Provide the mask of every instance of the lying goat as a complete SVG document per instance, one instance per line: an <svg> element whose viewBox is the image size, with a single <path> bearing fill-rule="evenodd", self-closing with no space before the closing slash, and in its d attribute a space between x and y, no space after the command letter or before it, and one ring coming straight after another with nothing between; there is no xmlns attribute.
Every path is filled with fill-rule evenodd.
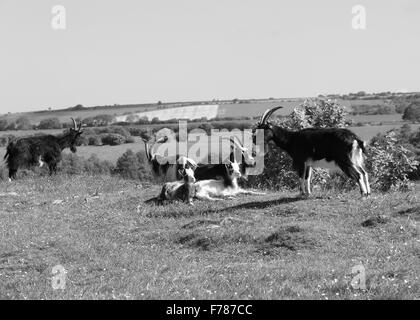
<svg viewBox="0 0 420 320"><path fill-rule="evenodd" d="M283 107L276 107L265 112L257 126L257 129L264 129L264 135L265 145L272 141L280 148L288 153L293 161L293 165L299 176L301 181L301 189L303 194L308 195L311 193L311 184L312 169L316 167L331 168L338 167L348 176L359 184L360 190L362 196L369 196L371 192L367 173L363 164L363 154L365 151L365 143L355 134L348 129L334 128L310 128L296 131L292 131L270 123L267 121L274 112ZM265 152L269 151L266 146Z"/></svg>
<svg viewBox="0 0 420 320"><path fill-rule="evenodd" d="M229 162L233 164L235 163L239 166L239 170L242 177L246 178L246 169L250 167L254 167L256 164L256 162L252 155L247 148L243 147L235 138L230 138L230 147ZM199 164L195 170L195 176L197 181L210 179L223 180L228 184L231 179L226 168L225 163L221 163L217 164ZM239 163L236 158L236 150L240 150L241 156L241 162Z"/></svg>
<svg viewBox="0 0 420 320"><path fill-rule="evenodd" d="M219 198L231 198L236 195L241 194L263 195L266 193L261 193L243 189L239 187L237 180L241 177L240 167L237 162L230 162L222 165L225 169L225 173L223 175L224 179L213 179L198 181L194 183L195 193L195 198L203 200L212 200L210 201L223 200Z"/></svg>
<svg viewBox="0 0 420 320"><path fill-rule="evenodd" d="M194 172L193 168L187 166L181 170L179 170L179 174L183 177L183 181L169 182L165 183L158 198L158 202L162 202L166 200L179 200L183 201L192 205L192 199L195 195L195 191L194 182L196 181L194 176Z"/></svg>

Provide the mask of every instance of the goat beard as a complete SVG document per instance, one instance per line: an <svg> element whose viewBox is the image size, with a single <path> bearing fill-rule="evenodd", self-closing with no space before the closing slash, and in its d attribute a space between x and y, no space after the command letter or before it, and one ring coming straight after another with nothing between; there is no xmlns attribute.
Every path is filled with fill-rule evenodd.
<svg viewBox="0 0 420 320"><path fill-rule="evenodd" d="M77 149L75 146L71 146L70 148L71 152L76 153Z"/></svg>

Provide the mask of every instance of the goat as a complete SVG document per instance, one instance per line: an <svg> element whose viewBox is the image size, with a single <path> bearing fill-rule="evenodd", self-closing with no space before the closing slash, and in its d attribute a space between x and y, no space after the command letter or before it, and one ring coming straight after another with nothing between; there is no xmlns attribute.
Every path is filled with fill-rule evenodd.
<svg viewBox="0 0 420 320"><path fill-rule="evenodd" d="M237 163L239 165L240 171L242 177L246 178L246 168L255 166L256 162L252 155L247 148L243 147L235 138L230 138L231 145L230 146L229 162L233 164L233 163ZM226 185L230 185L231 177L227 173L225 163L221 163L215 164L198 164L198 165L195 171L195 176L198 181L202 180L215 179L221 179L225 181ZM241 151L241 161L239 164L236 160L236 148Z"/></svg>
<svg viewBox="0 0 420 320"><path fill-rule="evenodd" d="M195 194L195 188L193 184L196 181L194 176L194 172L193 168L189 167L187 163L185 168L179 170L179 174L183 177L183 181L168 182L163 185L160 195L158 197L158 201L162 202L166 200L180 200L192 205L192 199Z"/></svg>
<svg viewBox="0 0 420 320"><path fill-rule="evenodd" d="M74 153L77 151L76 146L76 139L82 134L81 125L81 122L78 127L75 120L71 118L73 122L74 128L70 128L69 132L60 136L46 135L27 137L11 141L8 145L6 154L3 158L6 160L9 171L9 181L16 178L16 174L19 168L33 166L38 164L41 168L44 164L48 164L50 176L57 171L57 164L61 161L62 157L61 153L65 148L69 148Z"/></svg>
<svg viewBox="0 0 420 320"><path fill-rule="evenodd" d="M274 112L283 107L279 106L268 110L263 114L255 129L264 129L264 136L265 152L268 152L267 145L271 140L280 148L288 153L293 161L293 166L300 178L302 195L311 195L311 181L312 171L314 167L334 168L339 167L345 174L358 183L362 196L369 196L371 193L368 176L363 164L363 153L365 153L365 143L354 133L348 129L336 128L309 128L296 131L289 130L276 125L271 124L268 119Z"/></svg>
<svg viewBox="0 0 420 320"><path fill-rule="evenodd" d="M221 165L225 168L225 172L222 179L213 179L197 181L194 185L195 191L195 198L202 200L210 200L212 201L221 200L223 199L213 197L227 197L231 198L236 195L241 194L245 194L262 195L266 193L261 193L243 189L239 187L237 179L241 177L240 165L236 162L229 162Z"/></svg>
<svg viewBox="0 0 420 320"><path fill-rule="evenodd" d="M180 170L184 169L186 165L191 166L194 170L197 166L196 162L193 160L184 156L177 155L171 159L164 159L164 157L153 153L153 148L154 144L149 144L147 140L142 139L145 145L145 151L146 157L148 162L153 176L155 180L162 180L166 182L176 181L182 178L180 174ZM164 143L168 140L167 136L156 141L155 143Z"/></svg>

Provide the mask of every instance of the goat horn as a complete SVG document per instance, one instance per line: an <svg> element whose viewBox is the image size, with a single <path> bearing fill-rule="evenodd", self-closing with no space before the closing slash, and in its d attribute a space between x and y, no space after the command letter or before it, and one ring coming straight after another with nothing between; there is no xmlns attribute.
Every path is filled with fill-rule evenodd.
<svg viewBox="0 0 420 320"><path fill-rule="evenodd" d="M74 130L77 130L77 124L75 120L73 119L75 118L71 118L72 121L74 126Z"/></svg>
<svg viewBox="0 0 420 320"><path fill-rule="evenodd" d="M271 115L276 111L281 108L283 108L282 106L278 106L278 107L273 108L265 111L261 118L260 123L261 124L265 124Z"/></svg>
<svg viewBox="0 0 420 320"><path fill-rule="evenodd" d="M145 154L148 161L151 161L151 147L146 139L142 138L143 141L145 146Z"/></svg>
<svg viewBox="0 0 420 320"><path fill-rule="evenodd" d="M246 151L246 147L245 149L242 144L239 142L237 137L231 137L230 139L231 143L232 143L239 148L242 152Z"/></svg>
<svg viewBox="0 0 420 320"><path fill-rule="evenodd" d="M165 137L160 138L155 141L155 143L165 143L169 140L168 136L163 136Z"/></svg>

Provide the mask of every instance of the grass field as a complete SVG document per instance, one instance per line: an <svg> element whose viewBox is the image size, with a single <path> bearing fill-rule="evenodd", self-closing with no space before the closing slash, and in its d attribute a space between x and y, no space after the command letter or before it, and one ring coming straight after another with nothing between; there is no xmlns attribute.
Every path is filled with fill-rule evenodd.
<svg viewBox="0 0 420 320"><path fill-rule="evenodd" d="M181 203L157 206L143 202L159 193L159 187L110 177L64 176L18 180L12 184L0 183L0 299L284 299L420 299L420 189L406 193L375 194L371 199L361 201L357 192L343 193L326 193L318 191L309 199L298 198L296 193L269 193L264 196L246 196L216 203L196 201L194 207ZM361 264L365 267L366 287L363 291L352 287L352 267ZM61 264L66 270L65 289L52 289L52 268Z"/></svg>

